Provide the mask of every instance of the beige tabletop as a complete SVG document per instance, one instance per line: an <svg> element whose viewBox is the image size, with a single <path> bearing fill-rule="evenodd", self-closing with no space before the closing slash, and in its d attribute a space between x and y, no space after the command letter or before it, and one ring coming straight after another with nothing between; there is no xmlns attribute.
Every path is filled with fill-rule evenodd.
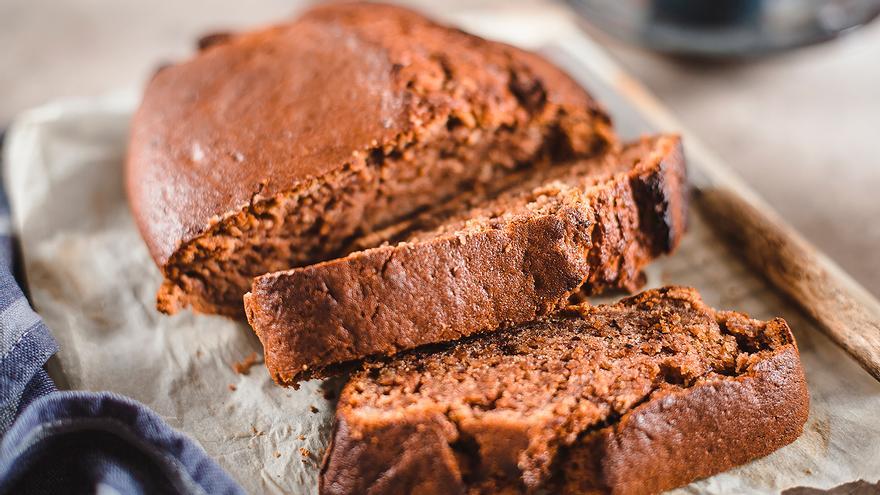
<svg viewBox="0 0 880 495"><path fill-rule="evenodd" d="M695 132L774 206L790 223L876 295L880 295L880 154L873 147L880 145L880 21L832 42L757 61L735 64L698 65L675 62L603 39L614 56L676 113L682 123ZM143 2L138 0L2 0L0 8L0 126L6 126L18 111L55 98L98 94L115 89L140 85L158 63L183 57L192 50L194 38L207 31L251 26L287 16L302 4L302 0L204 0ZM444 8L460 8L475 1L443 1ZM437 8L438 2L416 1ZM495 1L499 8L512 3Z"/></svg>

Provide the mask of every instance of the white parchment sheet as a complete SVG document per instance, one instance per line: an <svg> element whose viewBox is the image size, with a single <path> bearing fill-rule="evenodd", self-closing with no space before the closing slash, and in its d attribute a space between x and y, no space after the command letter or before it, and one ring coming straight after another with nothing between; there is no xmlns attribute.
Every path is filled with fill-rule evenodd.
<svg viewBox="0 0 880 495"><path fill-rule="evenodd" d="M123 191L122 168L129 118L138 101L136 92L126 92L107 97L50 104L22 115L8 135L5 173L14 213L14 226L20 234L28 284L33 303L59 341L61 369L70 389L111 390L145 402L174 426L194 437L249 493L315 493L317 485L317 469L330 431L333 404L324 397L319 381L308 382L296 391L275 386L261 363L245 375L234 373L231 365L262 349L247 325L218 317L194 315L187 311L173 317L161 315L153 308L160 275L134 225ZM783 315L795 331L811 392L811 413L802 438L770 456L679 490L683 493L775 492L796 485L828 487L861 478L875 482L880 476L880 385L734 257L706 226L707 219L694 214L687 238L676 254L653 265L649 271L649 286L671 283L694 285L714 307L745 311L760 319ZM495 38L504 29L497 19L490 27ZM535 21L520 32L534 37ZM480 24L470 17L468 26Z"/></svg>

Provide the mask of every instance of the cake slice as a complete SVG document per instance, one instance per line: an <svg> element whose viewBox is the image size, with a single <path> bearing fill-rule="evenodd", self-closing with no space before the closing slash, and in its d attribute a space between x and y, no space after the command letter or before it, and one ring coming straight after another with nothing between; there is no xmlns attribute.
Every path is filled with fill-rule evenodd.
<svg viewBox="0 0 880 495"><path fill-rule="evenodd" d="M536 55L443 26L403 8L377 4L335 3L313 8L294 21L251 32L213 37L193 59L161 69L149 84L132 123L126 169L129 202L142 235L165 279L156 297L159 310L172 314L187 306L201 312L243 317L242 299L254 276L337 257L356 240L468 191L492 191L506 175L602 153L616 144L608 116L581 87L563 72Z"/></svg>
<svg viewBox="0 0 880 495"><path fill-rule="evenodd" d="M244 300L248 320L264 346L266 365L276 382L290 386L306 378L327 376L341 365L372 355L388 355L422 345L443 342L524 322L563 306L574 291L594 293L610 288L636 289L641 283L641 268L654 258L675 248L684 230L687 202L684 161L678 136L658 136L629 144L620 154L610 153L600 158L561 165L531 175L518 186L475 208L437 220L441 215L427 215L429 226L404 232L405 241L364 250L331 261L257 277Z"/></svg>
<svg viewBox="0 0 880 495"><path fill-rule="evenodd" d="M433 352L411 351L390 360L368 362L344 387L337 407L335 430L321 470L321 494L392 493L448 494L459 493L649 494L673 488L759 458L797 439L807 418L810 401L797 349L788 325L780 318L760 322L738 313L707 308L694 288L669 287L645 292L608 306L575 306L518 327L434 348Z"/></svg>

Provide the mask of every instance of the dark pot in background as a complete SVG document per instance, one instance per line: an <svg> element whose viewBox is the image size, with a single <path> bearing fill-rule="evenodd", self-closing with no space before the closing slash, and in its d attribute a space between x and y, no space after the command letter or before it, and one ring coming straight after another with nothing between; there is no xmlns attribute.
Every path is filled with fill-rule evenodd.
<svg viewBox="0 0 880 495"><path fill-rule="evenodd" d="M648 49L669 54L705 58L758 56L831 39L842 33L869 22L880 14L880 0L568 0L590 25L612 36Z"/></svg>

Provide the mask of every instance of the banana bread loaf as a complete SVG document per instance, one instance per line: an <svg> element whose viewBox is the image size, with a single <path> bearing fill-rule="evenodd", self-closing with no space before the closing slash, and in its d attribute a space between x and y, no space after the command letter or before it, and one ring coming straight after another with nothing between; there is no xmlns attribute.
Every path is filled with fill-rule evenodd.
<svg viewBox="0 0 880 495"><path fill-rule="evenodd" d="M264 346L266 365L276 382L292 385L306 378L327 376L344 363L377 354L391 354L420 345L443 342L528 321L563 306L574 291L598 292L611 286L635 290L641 283L641 268L654 258L675 248L684 231L687 202L684 161L677 136L660 136L629 144L621 153L533 172L521 185L465 213L453 215L429 229L406 233L406 242L355 252L343 258L257 277L245 298L246 316Z"/></svg>
<svg viewBox="0 0 880 495"><path fill-rule="evenodd" d="M787 324L781 318L759 322L739 313L714 310L706 306L693 288L671 287L641 293L610 306L576 306L510 330L468 339L427 352L407 352L387 362L369 362L349 380L340 397L332 442L324 458L320 486L321 494L388 493L452 494L457 493L520 493L524 492L646 494L673 488L764 456L798 438L808 416L809 398L796 346Z"/></svg>
<svg viewBox="0 0 880 495"><path fill-rule="evenodd" d="M150 83L132 124L127 163L127 191L136 222L165 278L157 297L159 309L170 314L190 305L195 311L242 316L242 298L254 276L340 256L353 241L466 191L491 191L504 175L602 153L615 144L608 117L576 82L538 56L431 22L414 12L386 5L338 3L311 9L296 21L245 34L214 36L192 60L161 69Z"/></svg>

